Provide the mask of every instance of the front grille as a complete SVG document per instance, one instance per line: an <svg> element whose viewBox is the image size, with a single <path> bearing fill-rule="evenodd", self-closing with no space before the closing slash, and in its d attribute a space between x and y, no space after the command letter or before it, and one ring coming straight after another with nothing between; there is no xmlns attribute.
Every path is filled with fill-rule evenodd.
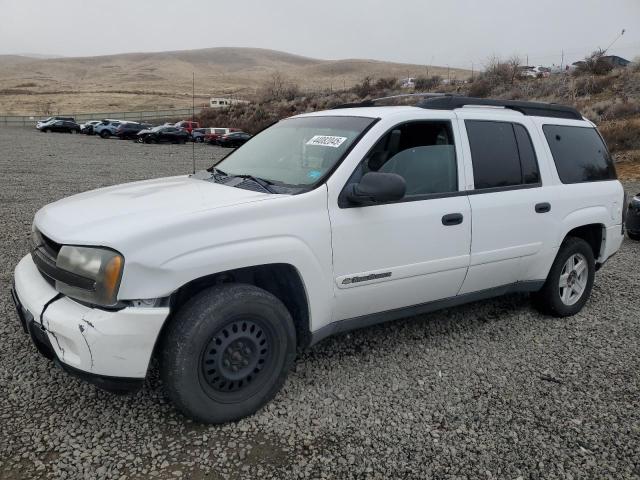
<svg viewBox="0 0 640 480"><path fill-rule="evenodd" d="M87 290L95 290L95 280L58 268L56 264L58 254L62 246L44 235L40 234L42 241L41 245L33 245L31 253L32 258L41 275L51 286L55 287L56 280L62 282L68 285Z"/></svg>

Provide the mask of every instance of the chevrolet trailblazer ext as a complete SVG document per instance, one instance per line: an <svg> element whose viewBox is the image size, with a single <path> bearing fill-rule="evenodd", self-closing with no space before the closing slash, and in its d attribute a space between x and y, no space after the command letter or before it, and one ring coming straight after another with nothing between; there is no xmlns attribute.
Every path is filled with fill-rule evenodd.
<svg viewBox="0 0 640 480"><path fill-rule="evenodd" d="M39 350L67 371L109 390L126 391L141 387L153 354L159 357L163 384L177 408L198 421L216 423L231 421L253 413L271 399L282 386L298 350L337 332L512 292L532 292L536 304L544 312L561 317L577 314L589 298L596 270L621 247L624 195L610 156L596 128L572 108L555 105L444 96L424 99L415 106L350 106L288 118L263 131L216 166L198 174L136 182L82 193L45 206L34 216L31 252L16 266L14 297L22 323Z"/></svg>

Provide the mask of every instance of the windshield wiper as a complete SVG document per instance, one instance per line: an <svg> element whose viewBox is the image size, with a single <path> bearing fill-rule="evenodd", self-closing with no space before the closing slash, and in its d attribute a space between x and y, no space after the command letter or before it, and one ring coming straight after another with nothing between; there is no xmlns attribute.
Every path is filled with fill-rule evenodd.
<svg viewBox="0 0 640 480"><path fill-rule="evenodd" d="M253 175L244 174L242 175L231 175L234 177L252 180L254 182L258 184L265 189L268 193L278 193L271 187L274 183L268 180L253 176Z"/></svg>

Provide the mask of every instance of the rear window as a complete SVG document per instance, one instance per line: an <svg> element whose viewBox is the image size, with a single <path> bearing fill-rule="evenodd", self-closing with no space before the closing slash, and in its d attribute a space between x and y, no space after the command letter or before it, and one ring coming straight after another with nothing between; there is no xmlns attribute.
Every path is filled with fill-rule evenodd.
<svg viewBox="0 0 640 480"><path fill-rule="evenodd" d="M552 154L560 180L566 184L610 180L617 178L612 159L602 139L595 128L570 126L550 125L544 125L543 130Z"/></svg>
<svg viewBox="0 0 640 480"><path fill-rule="evenodd" d="M536 184L540 182L539 171L534 149L527 131L522 125L508 122L476 120L465 120L471 151L475 189L485 189Z"/></svg>

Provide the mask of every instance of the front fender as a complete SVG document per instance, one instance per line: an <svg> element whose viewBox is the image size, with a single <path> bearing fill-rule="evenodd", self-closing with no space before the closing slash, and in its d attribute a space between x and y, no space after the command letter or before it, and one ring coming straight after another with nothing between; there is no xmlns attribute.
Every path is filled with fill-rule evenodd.
<svg viewBox="0 0 640 480"><path fill-rule="evenodd" d="M326 205L326 190L321 188L303 195L279 197L266 201L229 207L182 217L180 224L172 223L151 235L131 240L122 252L125 258L124 272L118 296L119 300L148 299L165 297L191 281L217 273L240 268L272 264L289 264L299 272L306 290L312 329L318 328L331 321L333 298L331 232Z"/></svg>

